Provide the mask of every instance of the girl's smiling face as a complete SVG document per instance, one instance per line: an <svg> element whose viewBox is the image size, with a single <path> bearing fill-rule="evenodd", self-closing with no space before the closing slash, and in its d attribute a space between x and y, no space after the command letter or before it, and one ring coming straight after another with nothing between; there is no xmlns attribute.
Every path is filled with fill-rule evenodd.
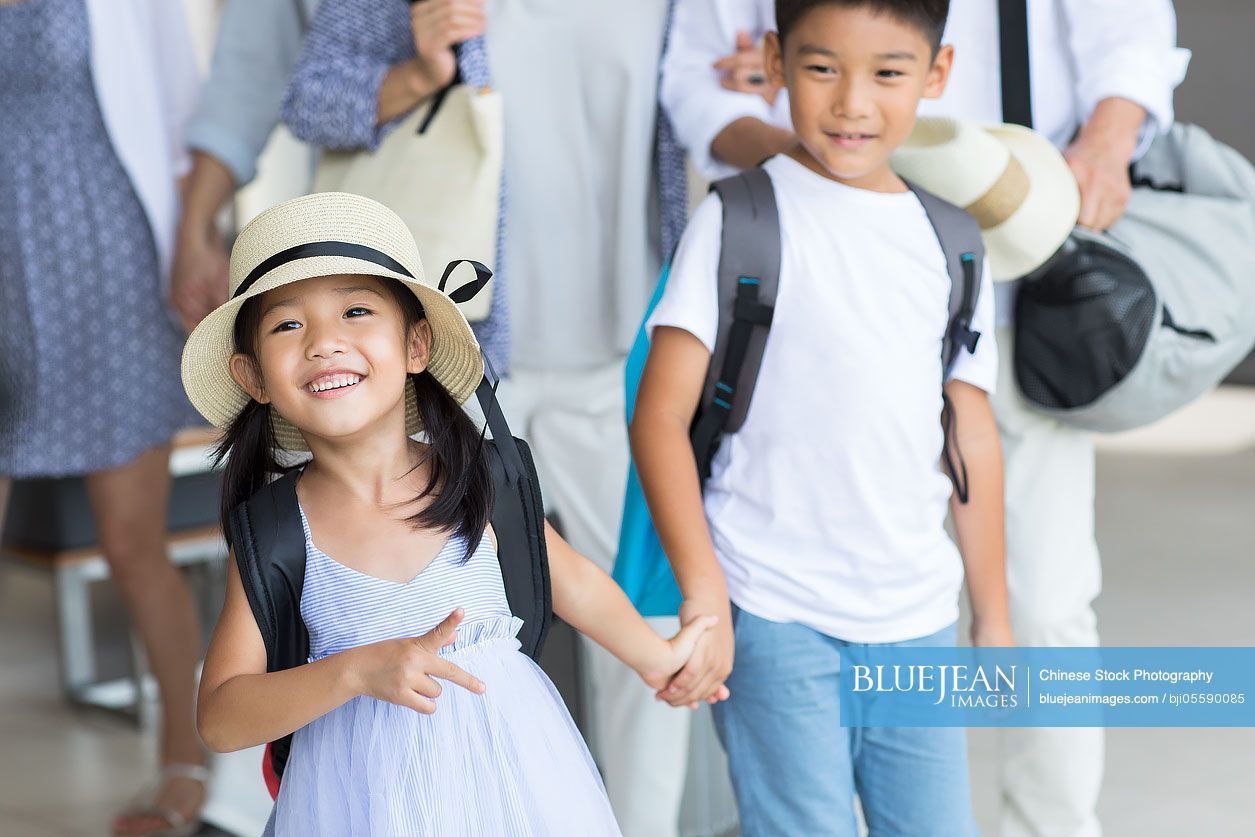
<svg viewBox="0 0 1255 837"><path fill-rule="evenodd" d="M249 304L256 305L253 357L241 352L231 356L232 377L257 401L269 404L307 437L345 440L371 428L395 425L404 433L407 375L427 369L431 339L430 326L424 318L411 326L388 280L362 275L336 275L303 280L269 291Z"/></svg>

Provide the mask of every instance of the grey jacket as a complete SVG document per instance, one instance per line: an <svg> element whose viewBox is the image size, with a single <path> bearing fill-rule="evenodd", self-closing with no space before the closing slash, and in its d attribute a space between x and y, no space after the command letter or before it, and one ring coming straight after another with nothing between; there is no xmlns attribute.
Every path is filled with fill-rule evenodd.
<svg viewBox="0 0 1255 837"><path fill-rule="evenodd" d="M255 177L257 159L279 119L283 94L320 0L228 0L222 15L210 76L203 88L198 109L186 131L187 145L218 158L232 173L237 186L243 186Z"/></svg>

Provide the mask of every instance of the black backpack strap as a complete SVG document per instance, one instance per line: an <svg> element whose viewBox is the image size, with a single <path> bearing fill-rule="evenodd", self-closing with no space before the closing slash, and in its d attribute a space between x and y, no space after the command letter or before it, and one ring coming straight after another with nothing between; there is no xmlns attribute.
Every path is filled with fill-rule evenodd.
<svg viewBox="0 0 1255 837"><path fill-rule="evenodd" d="M525 442L513 436L495 395L498 378L485 357L485 376L476 392L493 438L484 442L493 478L494 494L491 520L497 541L497 551L505 592L512 613L524 623L518 635L522 651L534 659L539 659L552 617L552 597L544 527L544 509L539 480L530 449Z"/></svg>
<svg viewBox="0 0 1255 837"><path fill-rule="evenodd" d="M309 650L309 636L300 613L306 556L304 532L300 520L295 487L299 471L295 469L267 485L234 509L228 519L228 539L233 549L243 588L267 649L267 671L280 671L307 663ZM291 735L271 744L271 763L276 775L281 777L290 751Z"/></svg>
<svg viewBox="0 0 1255 837"><path fill-rule="evenodd" d="M759 167L713 183L711 188L719 194L724 209L718 277L718 331L702 399L691 429L691 439L702 481L709 477L712 461L724 433L738 430L746 418L764 352L778 290L781 255L781 238L778 209L769 175Z"/></svg>
<svg viewBox="0 0 1255 837"><path fill-rule="evenodd" d="M955 414L944 388L960 351L974 352L981 336L972 326L980 291L980 274L984 261L985 253L978 223L964 210L907 181L908 186L920 201L941 245L951 283L947 324L941 347L943 400L942 422L944 435L943 457L947 471L960 502L966 503L969 495L967 473L957 441Z"/></svg>
<svg viewBox="0 0 1255 837"><path fill-rule="evenodd" d="M1002 108L1003 122L1033 128L1030 71L1029 30L1027 0L998 0L998 10L1000 45Z"/></svg>

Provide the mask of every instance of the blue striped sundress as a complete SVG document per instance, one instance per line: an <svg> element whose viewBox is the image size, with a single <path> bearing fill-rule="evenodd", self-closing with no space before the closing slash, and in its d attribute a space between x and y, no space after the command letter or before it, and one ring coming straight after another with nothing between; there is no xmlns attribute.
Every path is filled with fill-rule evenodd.
<svg viewBox="0 0 1255 837"><path fill-rule="evenodd" d="M276 835L389 836L620 835L590 753L550 680L520 649L516 634L522 623L510 613L492 540L485 534L469 561L463 562L465 539L451 537L434 560L407 584L366 575L341 564L314 546L303 509L301 514L306 540L306 575L300 607L310 636L310 661L376 641L424 635L459 606L466 611L454 643L440 653L487 684L481 696L446 682L432 715L360 695L296 732L276 805Z"/></svg>

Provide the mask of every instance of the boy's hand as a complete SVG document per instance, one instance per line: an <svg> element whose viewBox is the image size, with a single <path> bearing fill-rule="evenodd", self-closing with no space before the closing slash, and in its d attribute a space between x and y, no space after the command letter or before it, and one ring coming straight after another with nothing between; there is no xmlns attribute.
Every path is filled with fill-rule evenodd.
<svg viewBox="0 0 1255 837"><path fill-rule="evenodd" d="M718 617L711 615L696 618L683 625L679 631L665 643L666 652L664 658L650 671L640 672L647 685L657 691L666 687L673 675L681 669L691 657L702 635L717 623Z"/></svg>
<svg viewBox="0 0 1255 837"><path fill-rule="evenodd" d="M728 698L729 693L724 683L732 669L734 653L734 641L729 600L724 598L708 603L696 600L685 600L680 609L681 623L687 625L704 615L715 615L718 620L697 639L695 648L682 669L674 676L666 687L658 691L657 698L677 707L685 705L695 709L702 700L711 703Z"/></svg>
<svg viewBox="0 0 1255 837"><path fill-rule="evenodd" d="M486 687L482 682L459 667L438 655L440 649L451 644L456 639L456 627L465 614L459 607L437 626L423 636L378 642L353 650L360 657L354 668L358 681L357 691L361 694L409 708L424 714L433 714L436 710L435 700L442 692L442 687L434 678L447 680L477 694L482 694Z"/></svg>
<svg viewBox="0 0 1255 837"><path fill-rule="evenodd" d="M484 33L485 19L483 0L422 0L413 4L410 11L411 27L420 71L434 89L439 90L451 83L456 73L456 60L452 46Z"/></svg>
<svg viewBox="0 0 1255 837"><path fill-rule="evenodd" d="M718 60L712 67L721 72L721 85L726 89L738 92L760 95L769 105L773 105L780 89L770 83L766 72L763 49L759 45L755 45L747 32L741 31L736 36L735 52Z"/></svg>
<svg viewBox="0 0 1255 837"><path fill-rule="evenodd" d="M1016 645L1009 620L1004 618L990 620L973 618L971 629L971 642L973 647L1007 647Z"/></svg>

